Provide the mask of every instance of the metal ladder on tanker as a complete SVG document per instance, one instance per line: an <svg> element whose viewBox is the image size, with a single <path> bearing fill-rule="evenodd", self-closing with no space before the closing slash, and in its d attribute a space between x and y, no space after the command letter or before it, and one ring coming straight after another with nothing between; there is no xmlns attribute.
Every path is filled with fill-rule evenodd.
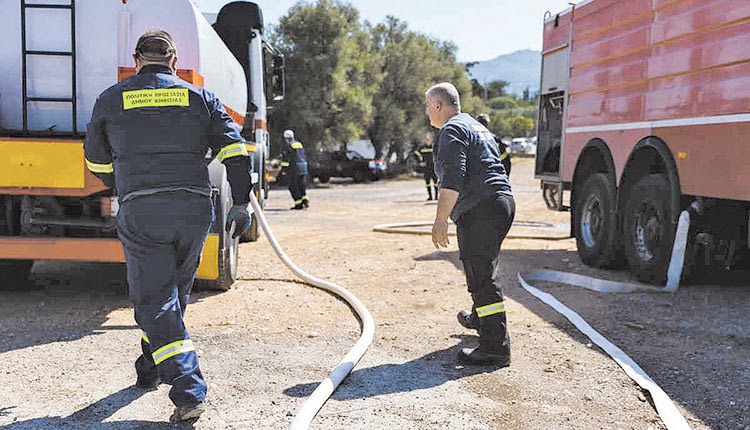
<svg viewBox="0 0 750 430"><path fill-rule="evenodd" d="M75 0L69 0L70 4L55 4L29 3L25 0L21 0L21 22L22 44L22 60L23 134L30 134L28 122L29 118L28 103L32 102L53 103L71 103L72 133L78 135L77 118L76 43ZM71 24L70 29L71 41L71 51L63 51L31 50L27 49L27 9L69 9ZM69 56L71 60L71 80L72 84L70 97L50 97L36 96L30 97L28 93L28 59L30 55L37 56ZM48 132L55 132L49 128Z"/></svg>

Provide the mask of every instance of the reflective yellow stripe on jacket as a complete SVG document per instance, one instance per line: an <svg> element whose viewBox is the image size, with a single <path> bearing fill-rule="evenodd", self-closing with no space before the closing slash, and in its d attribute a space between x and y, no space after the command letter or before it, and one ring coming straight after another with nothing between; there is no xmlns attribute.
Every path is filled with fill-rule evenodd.
<svg viewBox="0 0 750 430"><path fill-rule="evenodd" d="M302 149L303 147L303 146L300 142L296 141L294 142L292 142L290 146L291 146L292 149Z"/></svg>
<svg viewBox="0 0 750 430"><path fill-rule="evenodd" d="M97 173L113 173L114 169L113 168L113 163L103 164L93 163L87 159L85 160L87 168L92 172Z"/></svg>
<svg viewBox="0 0 750 430"><path fill-rule="evenodd" d="M239 156L247 156L248 152L245 143L236 143L225 146L218 154L217 157L220 162L232 157Z"/></svg>

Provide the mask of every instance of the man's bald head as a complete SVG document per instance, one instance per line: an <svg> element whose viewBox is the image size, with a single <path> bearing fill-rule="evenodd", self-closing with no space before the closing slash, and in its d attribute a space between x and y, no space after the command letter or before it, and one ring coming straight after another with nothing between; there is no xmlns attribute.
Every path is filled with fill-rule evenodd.
<svg viewBox="0 0 750 430"><path fill-rule="evenodd" d="M452 117L460 113L461 111L459 94L455 86L448 82L444 82L435 85L426 91L426 113L430 119L430 123L433 127L440 128Z"/></svg>
<svg viewBox="0 0 750 430"><path fill-rule="evenodd" d="M461 108L459 92L453 84L446 82L439 83L431 87L426 93L426 95L434 100L441 102L445 107L454 107L460 111Z"/></svg>

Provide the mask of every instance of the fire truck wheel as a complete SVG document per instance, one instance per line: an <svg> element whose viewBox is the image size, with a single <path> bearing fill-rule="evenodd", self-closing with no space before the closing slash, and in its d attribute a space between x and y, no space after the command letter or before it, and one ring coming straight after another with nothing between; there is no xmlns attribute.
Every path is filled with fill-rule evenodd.
<svg viewBox="0 0 750 430"><path fill-rule="evenodd" d="M33 260L0 260L0 290L5 289L14 289L20 287L18 285L26 282L31 271L33 263Z"/></svg>
<svg viewBox="0 0 750 430"><path fill-rule="evenodd" d="M624 247L629 269L641 281L653 284L663 284L666 280L666 276L675 234L669 201L670 189L666 174L651 174L640 179L633 187L629 194L628 202L624 209Z"/></svg>
<svg viewBox="0 0 750 430"><path fill-rule="evenodd" d="M593 267L609 267L615 264L616 230L616 217L614 191L614 186L606 173L595 173L586 179L576 197L574 217L577 247L579 256L584 263Z"/></svg>

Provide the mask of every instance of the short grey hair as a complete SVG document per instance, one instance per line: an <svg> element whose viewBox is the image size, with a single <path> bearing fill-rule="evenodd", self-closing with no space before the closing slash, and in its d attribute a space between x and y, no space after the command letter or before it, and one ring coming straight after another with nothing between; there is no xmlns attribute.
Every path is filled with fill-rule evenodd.
<svg viewBox="0 0 750 430"><path fill-rule="evenodd" d="M435 85L426 91L426 96L439 101L446 106L453 106L460 110L461 106L459 93L455 86L448 82L443 82Z"/></svg>

